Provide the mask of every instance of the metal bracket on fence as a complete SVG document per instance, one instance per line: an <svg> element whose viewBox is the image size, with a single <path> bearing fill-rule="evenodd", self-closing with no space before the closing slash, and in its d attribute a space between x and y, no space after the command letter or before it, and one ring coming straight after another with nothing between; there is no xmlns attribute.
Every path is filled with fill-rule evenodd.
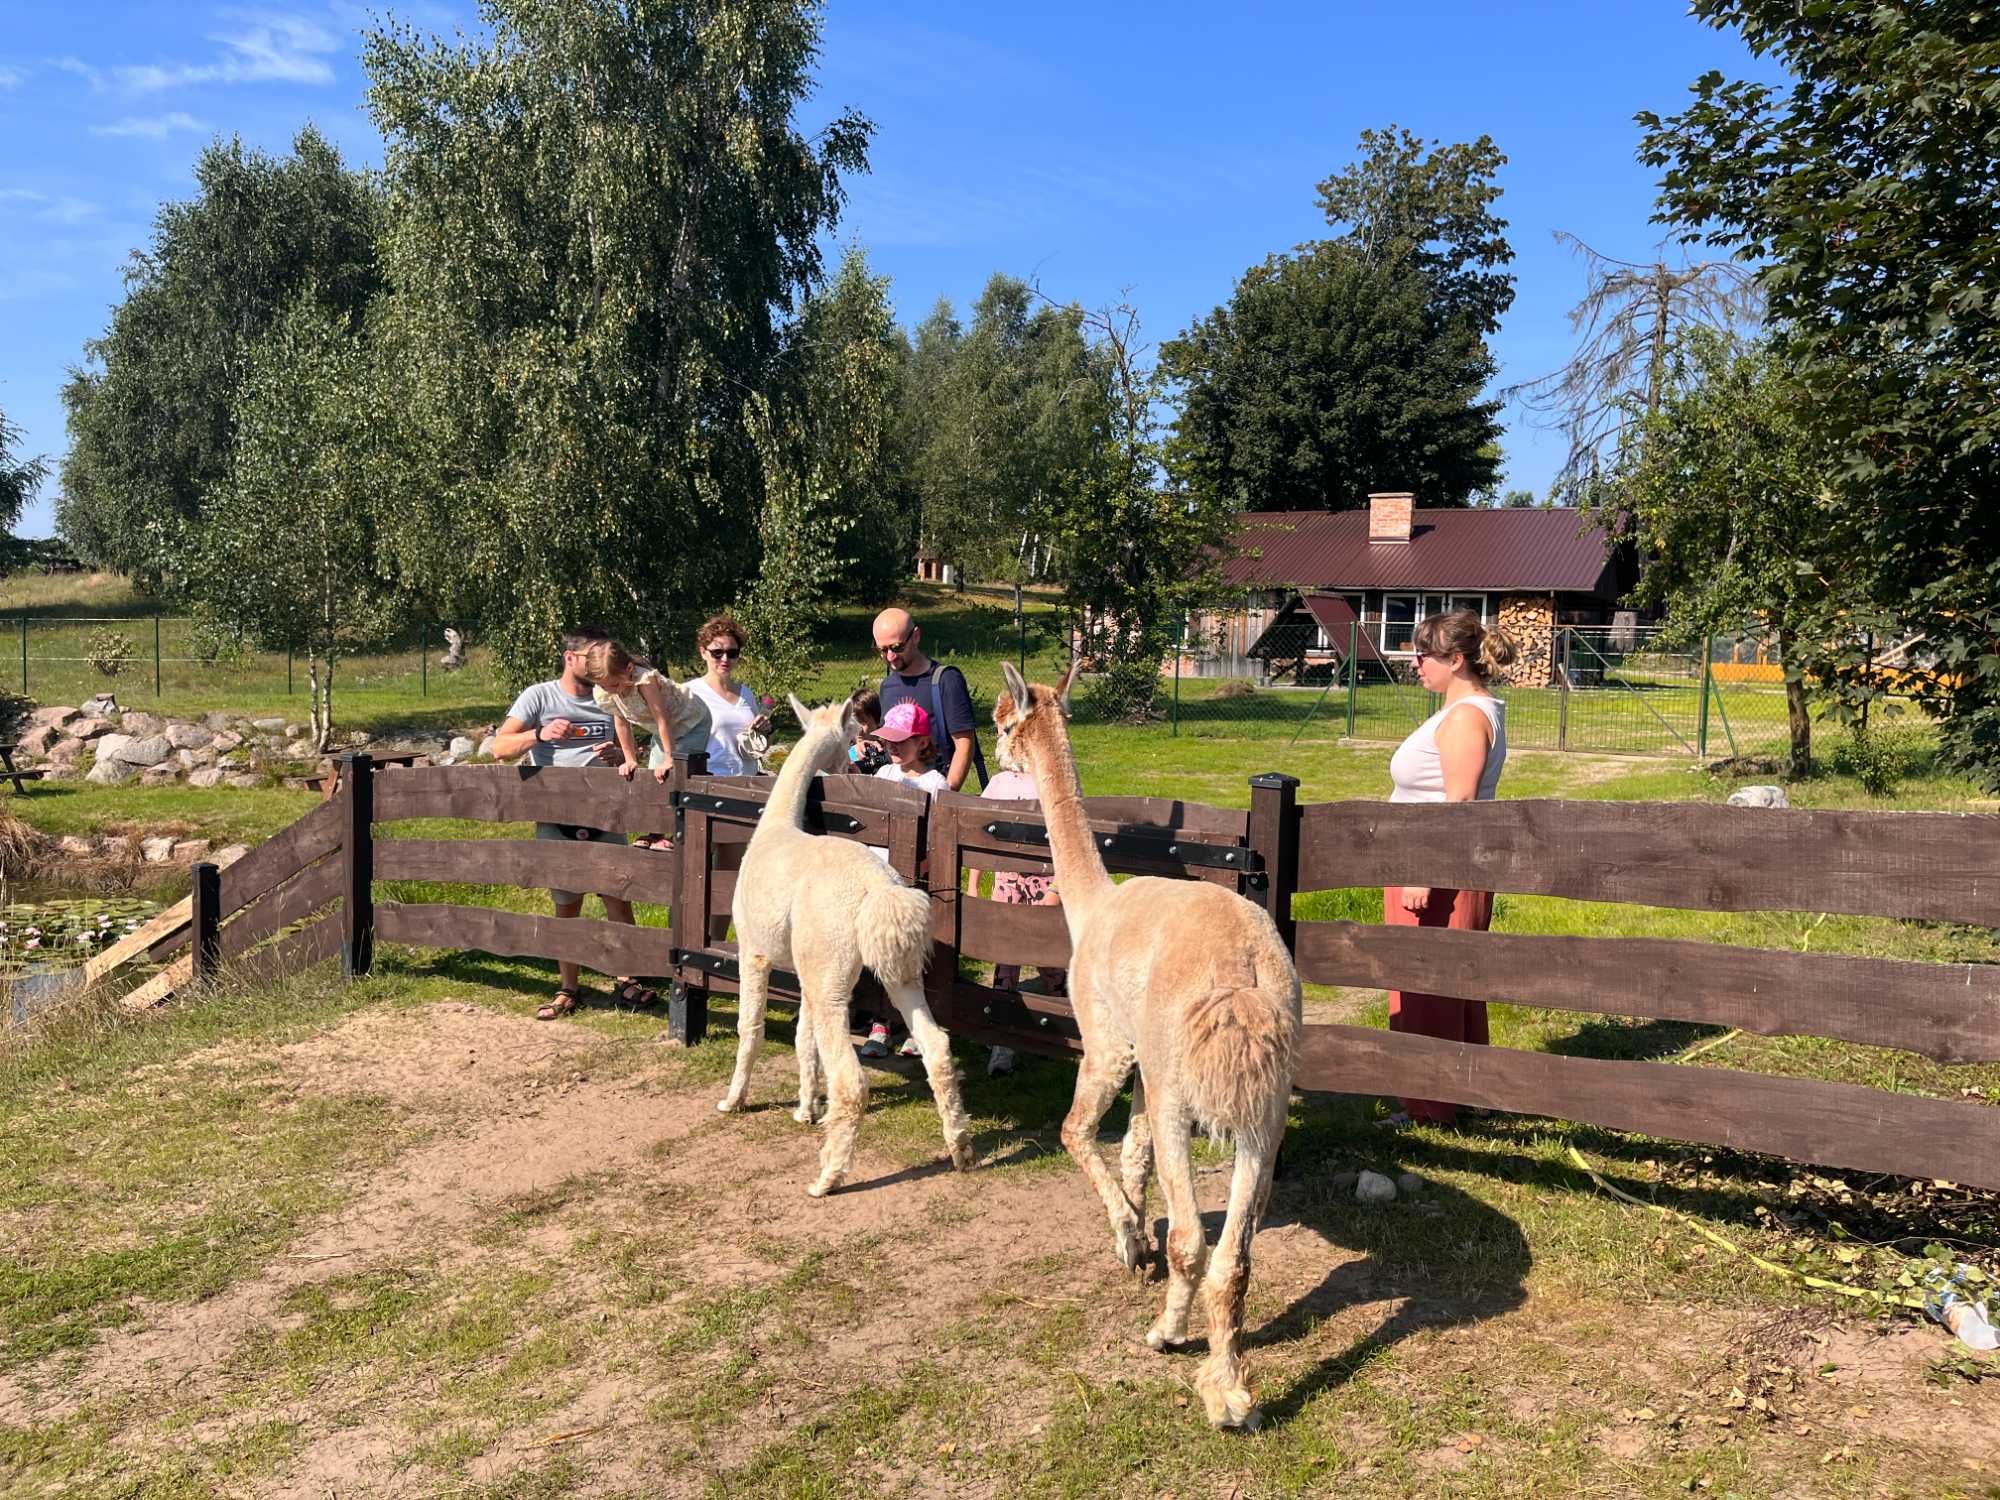
<svg viewBox="0 0 2000 1500"><path fill-rule="evenodd" d="M1219 845L1134 834L1093 834L1093 838L1100 852L1108 856L1227 869L1243 873L1256 883L1264 879L1262 859L1258 851L1238 846ZM1013 843L1048 845L1047 831L1041 825L996 820L983 825L984 832L991 837Z"/></svg>
<svg viewBox="0 0 2000 1500"><path fill-rule="evenodd" d="M697 950L676 949L670 949L670 961L674 968L688 967L697 968L712 976L741 983L740 968L738 959ZM796 975L773 968L769 977L770 985L774 988L798 992L801 987Z"/></svg>
<svg viewBox="0 0 2000 1500"><path fill-rule="evenodd" d="M746 817L754 821L760 817L767 804L747 799L722 797L703 792L676 791L672 795L672 805L677 812L694 811L731 817ZM858 833L864 826L861 821L847 814L827 811L808 806L807 818L816 818L827 831L839 833Z"/></svg>

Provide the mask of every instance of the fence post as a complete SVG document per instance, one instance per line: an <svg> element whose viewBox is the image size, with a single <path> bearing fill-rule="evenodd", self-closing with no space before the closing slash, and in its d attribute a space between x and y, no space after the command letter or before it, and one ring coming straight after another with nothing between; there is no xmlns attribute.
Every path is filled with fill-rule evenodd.
<svg viewBox="0 0 2000 1500"><path fill-rule="evenodd" d="M340 775L346 800L346 813L343 837L343 915L342 976L350 979L367 975L372 967L374 932L372 891L373 871L373 758L365 753L353 753L339 757Z"/></svg>
<svg viewBox="0 0 2000 1500"><path fill-rule="evenodd" d="M162 623L161 618L157 613L154 618L155 632L155 698L161 697L162 687L161 660L162 656Z"/></svg>
<svg viewBox="0 0 2000 1500"><path fill-rule="evenodd" d="M427 622L420 622L420 640L419 644L420 662L420 696L427 696L428 690L428 629Z"/></svg>
<svg viewBox="0 0 2000 1500"><path fill-rule="evenodd" d="M1360 629L1359 618L1350 622L1350 636L1347 666L1348 670L1347 697L1347 738L1351 740L1356 736L1358 677L1358 645Z"/></svg>
<svg viewBox="0 0 2000 1500"><path fill-rule="evenodd" d="M294 658L293 647L287 646L287 695L291 696L294 692L294 683L293 670Z"/></svg>
<svg viewBox="0 0 2000 1500"><path fill-rule="evenodd" d="M197 985L215 977L220 966L220 945L219 934L221 913L220 866L205 861L193 865L192 918L192 976Z"/></svg>
<svg viewBox="0 0 2000 1500"><path fill-rule="evenodd" d="M1560 631L1560 648L1556 654L1556 668L1558 675L1558 751L1566 751L1571 685L1571 657L1572 639L1570 629L1564 626Z"/></svg>
<svg viewBox="0 0 2000 1500"><path fill-rule="evenodd" d="M675 951L706 946L705 918L708 852L707 819L697 819L694 840L690 841L685 810L677 807L674 818L676 863L673 900L669 915L669 944ZM708 990L704 973L690 965L677 963L669 992L668 1015L669 1037L687 1047L701 1043L706 1033ZM704 750L674 761L668 785L674 794L684 791L690 778L707 775L707 755ZM689 904L698 899L702 911L692 912Z"/></svg>
<svg viewBox="0 0 2000 1500"><path fill-rule="evenodd" d="M1707 635L1703 638L1696 755L1698 759L1705 761L1708 756L1708 745L1713 648L1713 638Z"/></svg>
<svg viewBox="0 0 2000 1500"><path fill-rule="evenodd" d="M24 615L20 620L21 679L23 696L27 696L29 684L28 618Z"/></svg>
<svg viewBox="0 0 2000 1500"><path fill-rule="evenodd" d="M1184 649L1186 624L1184 616L1177 627L1175 650L1173 696L1171 720L1171 732L1173 736L1178 736L1182 659Z"/></svg>
<svg viewBox="0 0 2000 1500"><path fill-rule="evenodd" d="M1294 948L1295 926L1291 900L1297 885L1299 832L1297 801L1298 778L1270 771L1250 778L1251 806L1248 828L1248 846L1262 857L1261 888L1253 875L1249 898L1267 908L1288 950Z"/></svg>

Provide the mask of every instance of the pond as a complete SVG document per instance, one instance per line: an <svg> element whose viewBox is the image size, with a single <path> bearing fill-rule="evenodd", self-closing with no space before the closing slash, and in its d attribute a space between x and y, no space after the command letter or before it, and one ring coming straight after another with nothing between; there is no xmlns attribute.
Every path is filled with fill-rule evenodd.
<svg viewBox="0 0 2000 1500"><path fill-rule="evenodd" d="M20 1026L36 1011L70 989L70 971L118 941L163 909L162 901L134 896L77 895L58 886L37 884L6 886L4 896L13 898L0 905L0 991L6 994L9 1023Z"/></svg>

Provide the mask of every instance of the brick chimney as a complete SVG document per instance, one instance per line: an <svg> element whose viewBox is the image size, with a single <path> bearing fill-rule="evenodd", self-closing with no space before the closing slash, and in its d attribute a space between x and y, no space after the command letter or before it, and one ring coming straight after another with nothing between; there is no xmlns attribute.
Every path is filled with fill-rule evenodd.
<svg viewBox="0 0 2000 1500"><path fill-rule="evenodd" d="M1411 540L1413 516L1414 496L1412 492L1379 492L1368 494L1369 522L1368 537L1370 544L1406 544Z"/></svg>

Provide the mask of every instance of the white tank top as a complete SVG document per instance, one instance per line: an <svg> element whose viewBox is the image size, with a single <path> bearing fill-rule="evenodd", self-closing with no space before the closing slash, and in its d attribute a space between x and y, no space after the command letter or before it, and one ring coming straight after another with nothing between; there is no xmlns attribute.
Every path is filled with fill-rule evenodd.
<svg viewBox="0 0 2000 1500"><path fill-rule="evenodd" d="M1446 795L1436 731L1448 713L1470 704L1485 715L1493 735L1476 789L1476 800L1493 800L1507 753L1503 702L1483 693L1466 697L1444 707L1424 721L1399 747L1389 763L1393 789L1390 801L1398 803L1442 803Z"/></svg>

